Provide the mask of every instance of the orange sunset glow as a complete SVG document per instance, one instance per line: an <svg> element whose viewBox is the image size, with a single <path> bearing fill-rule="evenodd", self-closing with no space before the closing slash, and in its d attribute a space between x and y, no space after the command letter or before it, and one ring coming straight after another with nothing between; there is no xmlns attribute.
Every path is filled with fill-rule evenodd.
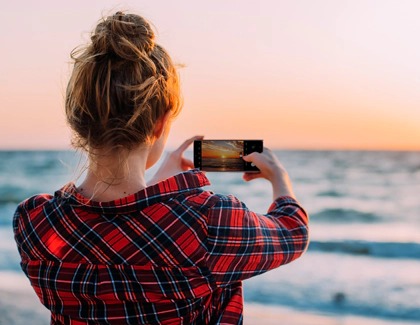
<svg viewBox="0 0 420 325"><path fill-rule="evenodd" d="M180 71L184 100L184 109L173 124L168 143L169 148L194 135L203 135L207 138L225 139L258 138L271 148L300 149L420 150L420 46L418 41L420 2L415 0L399 1L338 1L334 0L274 1L216 1L198 2L190 0L179 2L159 1L82 1L60 2L50 0L41 2L7 2L0 11L2 35L0 46L2 54L0 80L0 149L69 149L70 133L65 122L63 98L70 71L70 51L88 40L90 31L102 15L122 9L128 9L143 15L153 23L157 31L157 42L163 45L177 62L183 65Z"/></svg>
<svg viewBox="0 0 420 325"><path fill-rule="evenodd" d="M202 150L202 155L203 159L208 158L218 158L227 159L236 158L240 158L240 156L244 154L243 151L243 141L226 141L228 142L220 141L210 141L206 142L203 142L201 150Z"/></svg>

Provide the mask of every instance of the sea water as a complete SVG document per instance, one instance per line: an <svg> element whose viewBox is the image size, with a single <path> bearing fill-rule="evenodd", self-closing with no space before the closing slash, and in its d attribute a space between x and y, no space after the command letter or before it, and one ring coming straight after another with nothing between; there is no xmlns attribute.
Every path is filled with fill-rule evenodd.
<svg viewBox="0 0 420 325"><path fill-rule="evenodd" d="M403 321L420 322L420 152L318 151L277 151L276 154L285 166L291 177L296 195L310 216L310 246L304 256L290 264L244 282L245 301L315 312L355 316L366 316L398 322ZM19 258L12 234L12 217L17 204L25 198L37 193L52 193L70 180L77 181L83 161L77 154L69 151L2 151L0 155L0 272L24 276L19 267ZM210 173L206 173L212 184L208 189L219 193L236 195L253 211L264 213L271 203L271 189L268 182L260 179L247 183L242 180L241 173ZM154 168L148 174L154 173Z"/></svg>

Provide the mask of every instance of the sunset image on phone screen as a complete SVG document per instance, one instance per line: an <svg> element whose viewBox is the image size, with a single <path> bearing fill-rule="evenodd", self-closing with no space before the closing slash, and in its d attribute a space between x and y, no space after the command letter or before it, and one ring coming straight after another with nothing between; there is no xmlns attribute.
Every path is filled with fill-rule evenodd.
<svg viewBox="0 0 420 325"><path fill-rule="evenodd" d="M227 171L240 171L244 169L244 161L242 158L244 154L244 141L240 140L208 140L202 142L202 166L203 170L212 171L216 170Z"/></svg>

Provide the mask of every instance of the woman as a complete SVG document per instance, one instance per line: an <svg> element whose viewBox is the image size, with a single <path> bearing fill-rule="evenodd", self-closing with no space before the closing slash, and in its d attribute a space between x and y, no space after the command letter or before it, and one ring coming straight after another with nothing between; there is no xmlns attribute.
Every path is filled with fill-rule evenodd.
<svg viewBox="0 0 420 325"><path fill-rule="evenodd" d="M179 83L176 68L166 51L155 42L154 33L149 24L140 16L119 12L99 22L88 45L72 53L74 68L67 88L66 111L68 122L74 133L74 145L87 151L89 159L88 173L79 187L71 182L52 195L37 195L19 204L14 219L15 237L22 260L21 265L40 300L51 312L51 324L241 324L243 311L242 281L296 259L305 251L308 242L306 214L295 199L287 173L269 149L242 158L253 163L262 171L257 174L244 174L244 179L265 178L272 184L273 202L265 216L252 212L235 197L215 194L202 189L208 182L204 174L192 168L192 162L182 156L184 152L197 136L188 140L166 158L150 183L146 184L145 173L161 156L173 118L179 113L181 106Z"/></svg>

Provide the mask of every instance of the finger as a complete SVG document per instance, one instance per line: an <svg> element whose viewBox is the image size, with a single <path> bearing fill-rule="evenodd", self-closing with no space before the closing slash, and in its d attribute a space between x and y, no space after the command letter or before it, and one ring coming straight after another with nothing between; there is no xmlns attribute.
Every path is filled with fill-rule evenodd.
<svg viewBox="0 0 420 325"><path fill-rule="evenodd" d="M201 140L205 137L203 136L194 136L184 141L184 143L175 151L180 152L184 152L194 141Z"/></svg>
<svg viewBox="0 0 420 325"><path fill-rule="evenodd" d="M244 173L243 175L243 179L246 181L250 181L257 178L262 178L261 173Z"/></svg>
<svg viewBox="0 0 420 325"><path fill-rule="evenodd" d="M260 154L256 152L252 152L254 153L251 153L242 157L245 161L249 162L253 162L255 159L257 155L258 155Z"/></svg>
<svg viewBox="0 0 420 325"><path fill-rule="evenodd" d="M183 170L186 170L194 168L194 165L192 161L188 159L184 158L183 157L181 164Z"/></svg>

